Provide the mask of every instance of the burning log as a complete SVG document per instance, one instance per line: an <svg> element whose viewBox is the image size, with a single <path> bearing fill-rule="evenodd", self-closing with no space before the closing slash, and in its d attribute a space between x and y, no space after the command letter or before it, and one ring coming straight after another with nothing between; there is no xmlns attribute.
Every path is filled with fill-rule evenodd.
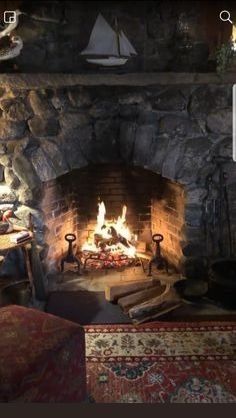
<svg viewBox="0 0 236 418"><path fill-rule="evenodd" d="M99 234L95 234L94 237L94 242L97 248L100 248L103 252L107 246L117 245L119 241L115 238L113 237L109 238L105 238L101 235Z"/></svg>
<svg viewBox="0 0 236 418"><path fill-rule="evenodd" d="M110 237L105 237L101 234L96 233L95 235L94 233L94 241L95 245L103 250L108 246L114 246L120 244L125 247L128 248L133 244L127 239L116 231L115 227L112 226L108 228L105 224L102 228L102 230L106 228Z"/></svg>
<svg viewBox="0 0 236 418"><path fill-rule="evenodd" d="M105 218L106 210L104 202L98 204L99 211L98 209L97 224L93 236L93 243L87 242L82 246L82 251L87 251L91 253L104 252L108 252L126 255L127 257L135 259L135 254L136 250L134 244L136 241L136 237L130 233L129 229L126 224L126 215L127 207L123 205L122 215L115 220L106 222Z"/></svg>

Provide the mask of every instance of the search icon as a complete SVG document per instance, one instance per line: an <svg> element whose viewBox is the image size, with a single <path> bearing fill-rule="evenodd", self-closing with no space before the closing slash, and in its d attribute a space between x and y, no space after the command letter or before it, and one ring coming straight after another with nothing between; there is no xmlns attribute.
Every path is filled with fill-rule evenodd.
<svg viewBox="0 0 236 418"><path fill-rule="evenodd" d="M220 12L219 16L221 20L225 22L225 21L229 21L232 25L233 23L230 17L231 17L230 14L231 13L227 10L224 10Z"/></svg>

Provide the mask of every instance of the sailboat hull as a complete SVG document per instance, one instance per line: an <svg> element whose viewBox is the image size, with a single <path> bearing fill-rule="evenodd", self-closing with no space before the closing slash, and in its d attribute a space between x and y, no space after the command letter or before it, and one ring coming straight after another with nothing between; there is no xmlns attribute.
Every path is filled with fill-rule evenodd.
<svg viewBox="0 0 236 418"><path fill-rule="evenodd" d="M95 64L102 66L110 67L117 66L121 66L125 64L128 60L128 58L109 57L107 58L96 58L92 59L88 58L85 60L90 63Z"/></svg>

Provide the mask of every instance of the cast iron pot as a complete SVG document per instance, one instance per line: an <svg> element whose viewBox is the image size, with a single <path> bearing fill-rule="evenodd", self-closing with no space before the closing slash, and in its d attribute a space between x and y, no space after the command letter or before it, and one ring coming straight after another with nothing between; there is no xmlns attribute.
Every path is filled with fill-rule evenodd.
<svg viewBox="0 0 236 418"><path fill-rule="evenodd" d="M210 268L210 280L214 282L216 282L224 287L227 287L233 290L234 288L236 291L236 260L234 259L224 259L213 262Z"/></svg>
<svg viewBox="0 0 236 418"><path fill-rule="evenodd" d="M212 263L210 267L209 274L209 297L215 300L220 302L224 307L232 309L236 308L236 259L221 259L223 260L218 260Z"/></svg>
<svg viewBox="0 0 236 418"><path fill-rule="evenodd" d="M175 282L174 286L177 291L177 292L181 298L190 302L198 302L201 298L205 296L208 290L208 285L207 281L199 279L184 279L186 280L182 280Z"/></svg>

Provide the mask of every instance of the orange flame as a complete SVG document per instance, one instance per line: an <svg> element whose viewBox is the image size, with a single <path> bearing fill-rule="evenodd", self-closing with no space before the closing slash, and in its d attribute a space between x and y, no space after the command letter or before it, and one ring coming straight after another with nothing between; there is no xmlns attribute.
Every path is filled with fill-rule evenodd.
<svg viewBox="0 0 236 418"><path fill-rule="evenodd" d="M105 250L110 251L113 253L118 253L126 255L129 257L135 257L136 250L135 245L137 240L137 236L131 233L126 223L126 219L127 207L124 205L122 209L122 214L116 220L110 221L106 221L106 208L103 201L98 204L98 208L97 223L93 236L93 242L88 242L88 239L82 247L82 251L86 251L97 252L101 251L101 248L95 244L95 235L98 235L102 238L107 240L112 239L112 234L111 232L112 228L115 229L116 233L120 237L125 240L126 246L120 241L114 245L106 244Z"/></svg>

